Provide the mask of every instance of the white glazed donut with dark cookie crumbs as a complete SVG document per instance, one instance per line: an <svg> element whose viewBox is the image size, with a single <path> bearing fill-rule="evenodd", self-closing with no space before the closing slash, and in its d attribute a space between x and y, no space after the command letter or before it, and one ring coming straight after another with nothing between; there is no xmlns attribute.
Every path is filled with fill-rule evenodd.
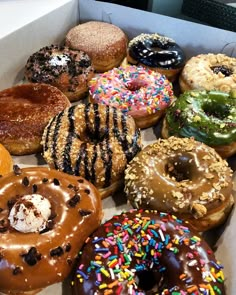
<svg viewBox="0 0 236 295"><path fill-rule="evenodd" d="M88 236L99 226L102 217L100 196L96 188L91 184L81 177L77 177L44 167L34 167L21 169L17 166L14 166L14 172L0 178L0 292L16 295L21 294L34 294L41 289L54 283L63 281L69 274L72 269L79 250Z"/></svg>
<svg viewBox="0 0 236 295"><path fill-rule="evenodd" d="M236 89L236 58L225 55L220 53L218 54L208 53L210 54L200 54L189 59L185 65L183 69L179 78L179 82L180 86L182 92L195 89L196 90L208 90L206 91L217 90L228 93L232 90Z"/></svg>
<svg viewBox="0 0 236 295"><path fill-rule="evenodd" d="M145 147L129 164L125 172L125 192L129 201L134 208L151 209L166 212L170 212L189 222L197 231L204 231L217 226L224 222L232 208L234 202L232 194L232 172L226 161L221 158L215 150L202 143L196 141L192 138L184 138L170 137L167 139L160 139L156 142Z"/></svg>

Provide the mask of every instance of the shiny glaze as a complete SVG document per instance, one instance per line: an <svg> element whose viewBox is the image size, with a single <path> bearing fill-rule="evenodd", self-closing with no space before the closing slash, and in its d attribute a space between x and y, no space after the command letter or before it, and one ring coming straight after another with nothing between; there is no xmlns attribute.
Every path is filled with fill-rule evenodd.
<svg viewBox="0 0 236 295"><path fill-rule="evenodd" d="M134 208L153 209L165 212L170 212L189 222L199 231L203 231L218 225L224 221L232 207L234 202L232 196L232 172L227 163L211 148L202 143L196 141L192 138L181 138L171 137L167 139L160 139L156 142L145 147L129 164L125 172L125 190L128 199Z"/></svg>
<svg viewBox="0 0 236 295"><path fill-rule="evenodd" d="M223 280L222 266L216 260L209 246L190 228L188 224L178 219L173 215L162 213L157 213L157 211L131 211L114 217L96 230L85 245L79 258L73 282L73 294L84 295L119 294L150 295L158 294L162 295L167 294L208 294L206 289L219 288L222 295L225 294ZM219 278L214 282L211 277L213 272Z"/></svg>
<svg viewBox="0 0 236 295"><path fill-rule="evenodd" d="M194 90L183 93L167 111L166 118L167 126L169 135L174 135L182 137L189 137L193 136L197 140L211 146L226 145L236 141L236 99L232 94L216 91L200 91Z"/></svg>
<svg viewBox="0 0 236 295"><path fill-rule="evenodd" d="M69 174L80 175L84 177L100 188L109 186L115 180L120 179L127 164L141 148L140 139L141 141L140 132L135 126L133 119L115 108L107 106L95 104L82 105L72 106L51 120L51 121L45 129L43 137L43 155L49 165Z"/></svg>
<svg viewBox="0 0 236 295"><path fill-rule="evenodd" d="M35 290L60 281L67 277L72 269L78 252L88 235L100 225L101 215L101 204L100 197L95 187L82 178L69 175L48 168L36 167L20 169L16 166L14 172L4 177L0 178L0 281L0 291L5 292L15 292ZM30 233L24 233L17 231L9 226L8 217L10 208L17 198L23 195L37 193L50 200L52 211L51 217L48 222L48 228L42 232ZM27 259L27 253L34 253L33 257Z"/></svg>
<svg viewBox="0 0 236 295"><path fill-rule="evenodd" d="M185 56L183 51L180 46L176 44L174 40L170 38L156 34L141 34L135 38L129 43L128 50L130 56L135 60L145 65L153 68L158 67L168 69L172 69L179 68L183 67L185 60Z"/></svg>

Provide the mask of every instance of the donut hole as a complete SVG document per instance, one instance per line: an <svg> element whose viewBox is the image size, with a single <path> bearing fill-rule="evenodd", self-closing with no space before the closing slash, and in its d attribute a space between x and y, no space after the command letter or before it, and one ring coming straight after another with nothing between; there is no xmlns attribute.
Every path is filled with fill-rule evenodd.
<svg viewBox="0 0 236 295"><path fill-rule="evenodd" d="M150 291L154 289L154 288L156 289L159 284L159 282L161 279L160 273L152 270L145 270L137 272L136 277L136 282L138 286L139 290L146 291Z"/></svg>
<svg viewBox="0 0 236 295"><path fill-rule="evenodd" d="M174 177L177 182L180 182L186 180L192 180L193 176L194 166L195 168L195 163L191 154L186 153L184 154L180 154L173 158L169 159L165 166L165 170L166 174L170 176L170 179Z"/></svg>
<svg viewBox="0 0 236 295"><path fill-rule="evenodd" d="M108 136L108 131L105 127L104 129L102 128L99 129L99 132L91 128L87 128L87 130L82 134L80 134L80 137L81 141L92 144L97 144L104 141Z"/></svg>
<svg viewBox="0 0 236 295"><path fill-rule="evenodd" d="M218 104L215 102L211 102L204 104L202 107L203 110L208 117L214 117L218 119L223 120L229 116L230 114L230 109L229 105L223 104Z"/></svg>
<svg viewBox="0 0 236 295"><path fill-rule="evenodd" d="M127 82L125 85L126 88L131 91L136 91L143 87L146 88L148 85L147 81L137 78L135 79L133 79Z"/></svg>
<svg viewBox="0 0 236 295"><path fill-rule="evenodd" d="M224 75L226 77L230 76L234 73L233 72L231 69L224 65L217 65L219 66L215 66L211 67L211 71L212 69L213 73L217 74L220 73Z"/></svg>

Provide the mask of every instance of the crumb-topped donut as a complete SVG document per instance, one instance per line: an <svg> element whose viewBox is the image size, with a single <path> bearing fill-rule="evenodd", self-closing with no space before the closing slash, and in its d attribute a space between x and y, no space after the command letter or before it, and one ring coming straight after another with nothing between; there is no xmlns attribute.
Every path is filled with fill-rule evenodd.
<svg viewBox="0 0 236 295"><path fill-rule="evenodd" d="M162 136L166 138L172 135L182 137L193 137L198 141L200 141L214 148L222 157L226 158L236 153L236 93L227 93L216 91L202 91L192 90L181 95L168 109L164 121L162 131Z"/></svg>
<svg viewBox="0 0 236 295"><path fill-rule="evenodd" d="M100 193L103 198L113 193L123 182L123 176L124 170L127 164L136 154L141 148L141 137L139 129L136 128L133 118L124 114L116 108L95 104L81 105L73 106L60 113L51 120L45 129L42 140L43 148L43 155L49 166L53 167L69 174L80 175L90 181L99 189Z"/></svg>
<svg viewBox="0 0 236 295"><path fill-rule="evenodd" d="M229 92L233 89L236 89L236 58L228 56L224 54L214 54L211 53L207 54L200 54L188 60L180 76L179 82L182 92L189 90L195 89L202 90L219 90L225 92Z"/></svg>
<svg viewBox="0 0 236 295"><path fill-rule="evenodd" d="M0 177L12 171L13 167L13 160L10 154L5 147L1 144L0 145Z"/></svg>
<svg viewBox="0 0 236 295"><path fill-rule="evenodd" d="M204 231L223 223L226 219L231 209L234 202L232 194L232 172L227 163L211 148L202 143L196 141L192 138L181 138L171 137L168 139L160 139L156 142L147 146L129 163L128 167L125 171L125 192L130 203L136 208L153 209L165 212L170 212L189 222L193 227L199 231Z"/></svg>
<svg viewBox="0 0 236 295"><path fill-rule="evenodd" d="M172 39L165 36L160 35L156 33L154 34L144 34L144 33L137 36L130 41L128 45L127 56L127 62L132 64L136 64L148 67L165 75L170 81L174 81L179 73L183 67L185 62L185 55L183 51L179 45Z"/></svg>
<svg viewBox="0 0 236 295"><path fill-rule="evenodd" d="M42 150L41 141L44 128L52 117L70 105L70 103L66 96L58 89L52 86L45 84L32 83L28 84L19 85L0 91L0 141L12 155L19 155L30 154L38 152Z"/></svg>
<svg viewBox="0 0 236 295"><path fill-rule="evenodd" d="M94 68L97 72L102 72L107 71L115 67L119 66L126 55L127 42L127 38L124 32L118 27L112 24L103 22L95 21L90 21L79 25L73 28L67 33L66 38L66 45L71 48L75 50L82 50L87 53L90 57L92 61Z"/></svg>
<svg viewBox="0 0 236 295"><path fill-rule="evenodd" d="M101 219L101 203L99 193L93 185L82 178L73 176L54 170L44 167L35 167L19 169L16 165L14 171L0 179L0 291L6 293L17 294L42 288L65 279L71 271L79 250L88 236L99 226Z"/></svg>
<svg viewBox="0 0 236 295"><path fill-rule="evenodd" d="M82 51L75 51L63 46L51 45L42 48L30 56L25 67L25 76L29 82L46 83L54 86L61 90L69 99L71 101L79 100L85 96L88 90L88 81L94 76L94 71L89 56Z"/></svg>
<svg viewBox="0 0 236 295"><path fill-rule="evenodd" d="M132 66L128 66L124 67L118 67L93 78L89 83L89 92L91 101L94 102L117 107L125 113L127 113L133 117L138 128L146 128L155 124L165 112L167 107L170 105L174 98L172 84L167 80L165 76L157 72L142 67Z"/></svg>
<svg viewBox="0 0 236 295"><path fill-rule="evenodd" d="M188 223L184 222L173 215L154 211L130 211L113 217L97 229L86 243L79 258L72 286L73 294L84 295L120 294L125 295L145 295L158 294L162 295L209 294L218 294L225 295L223 267L216 259L213 252L207 244L196 232L192 230Z"/></svg>

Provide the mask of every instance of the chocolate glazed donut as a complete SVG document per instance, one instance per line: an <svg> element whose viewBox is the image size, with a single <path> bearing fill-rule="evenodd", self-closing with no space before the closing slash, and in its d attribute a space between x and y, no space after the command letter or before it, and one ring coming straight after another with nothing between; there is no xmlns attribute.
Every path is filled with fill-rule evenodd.
<svg viewBox="0 0 236 295"><path fill-rule="evenodd" d="M139 129L137 129L133 118L124 114L116 108L103 105L95 104L81 105L73 106L60 113L51 120L44 131L42 142L43 146L43 155L49 166L53 167L69 174L80 175L90 181L99 189L100 193L103 198L112 193L121 185L124 171L127 164L141 148L141 138Z"/></svg>
<svg viewBox="0 0 236 295"><path fill-rule="evenodd" d="M183 68L185 60L185 55L183 51L180 47L173 39L157 34L141 34L130 41L128 46L127 61L132 64L140 64L148 67L154 70L156 70L167 76L170 81L173 81L180 70Z"/></svg>
<svg viewBox="0 0 236 295"><path fill-rule="evenodd" d="M151 295L158 294L162 295L209 294L226 294L224 288L224 277L221 264L217 261L208 245L189 226L189 224L177 219L175 215L155 212L157 211L134 211L115 216L95 231L83 248L79 258L74 279L72 283L74 295L109 295L113 294L126 295Z"/></svg>
<svg viewBox="0 0 236 295"><path fill-rule="evenodd" d="M77 177L44 167L35 167L20 169L16 166L13 172L1 178L0 180L0 291L9 294L21 294L25 292L41 289L51 284L64 280L71 271L78 253L86 238L99 226L101 219L101 204L98 192L94 186L81 177Z"/></svg>

